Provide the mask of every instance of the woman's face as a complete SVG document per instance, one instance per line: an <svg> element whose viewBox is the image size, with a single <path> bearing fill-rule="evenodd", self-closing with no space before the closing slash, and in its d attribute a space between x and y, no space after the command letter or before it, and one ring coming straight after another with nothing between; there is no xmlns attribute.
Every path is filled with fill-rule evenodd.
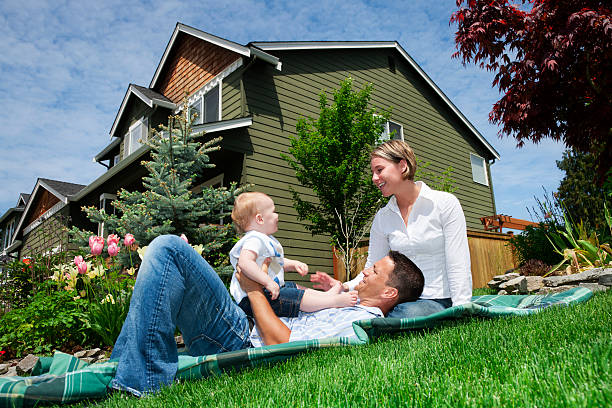
<svg viewBox="0 0 612 408"><path fill-rule="evenodd" d="M407 166L406 161L402 159L398 164L391 161L375 156L371 161L372 181L380 190L384 197L388 197L396 193L400 189L404 182L403 173Z"/></svg>

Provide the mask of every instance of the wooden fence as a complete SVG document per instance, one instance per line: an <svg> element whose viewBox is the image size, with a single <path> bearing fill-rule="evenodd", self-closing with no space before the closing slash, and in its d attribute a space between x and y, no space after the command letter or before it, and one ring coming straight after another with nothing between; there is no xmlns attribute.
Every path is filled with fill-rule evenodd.
<svg viewBox="0 0 612 408"><path fill-rule="evenodd" d="M480 288L485 287L487 283L493 276L505 273L509 269L513 268L517 266L508 243L512 236L508 234L486 231L468 230L468 243L470 252L472 279L474 288ZM355 276L365 265L367 257L367 245L358 249L358 255L353 263L351 278ZM345 280L345 269L343 263L334 255L334 277L343 281Z"/></svg>
<svg viewBox="0 0 612 408"><path fill-rule="evenodd" d="M473 286L475 288L485 287L487 283L493 276L505 273L508 269L515 268L517 265L508 242L513 237L509 234L491 232L468 230L468 243L470 251Z"/></svg>

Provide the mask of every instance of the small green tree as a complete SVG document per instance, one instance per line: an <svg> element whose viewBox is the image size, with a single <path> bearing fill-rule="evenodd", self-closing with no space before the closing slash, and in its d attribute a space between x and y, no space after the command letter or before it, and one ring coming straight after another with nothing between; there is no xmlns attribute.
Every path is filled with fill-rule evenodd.
<svg viewBox="0 0 612 408"><path fill-rule="evenodd" d="M562 204L566 212L575 223L583 221L585 228L603 232L607 226L603 210L605 201L609 208L612 204L609 198L611 185L607 184L600 186L596 183L597 173L597 162L594 154L565 150L561 160L556 161L557 167L566 173L561 181L557 193L557 198Z"/></svg>
<svg viewBox="0 0 612 408"><path fill-rule="evenodd" d="M108 214L103 210L92 207L82 207L89 219L95 223L103 222L107 231L123 236L127 233L132 233L141 247L148 244L156 237L163 234L185 234L192 244L204 244L204 249L202 255L215 260L213 266L227 265L225 256L219 256L219 251L228 252L235 234L230 225L219 225L219 220L228 215L236 195L243 190L232 183L230 189L207 187L198 195L193 194L191 190L193 182L203 170L215 166L210 160L209 154L220 149L219 143L222 138L216 138L203 143L197 140L205 133L192 133L193 117L187 117L188 108L185 103L182 115L170 116L167 126L160 125L160 131L153 129L153 136L145 143L151 147L151 160L142 162L149 174L143 178L144 192L121 190L113 204L120 215ZM74 229L73 233L83 240L91 233Z"/></svg>
<svg viewBox="0 0 612 408"><path fill-rule="evenodd" d="M298 181L304 186L312 189L319 200L315 202L301 197L295 190L291 189L294 205L299 219L308 221L306 228L313 234L330 234L331 244L339 250L348 277L354 250L367 231L372 217L383 202L380 193L371 181L369 170L369 151L379 140L389 115L388 111L379 112L369 106L372 85L368 85L358 92L352 90L352 79L348 78L341 83L339 89L333 91L333 103L329 106L326 93L322 91L319 97L320 113L318 119L308 118L300 118L296 126L298 136L291 138L289 152L293 157L282 155L283 159L294 169Z"/></svg>

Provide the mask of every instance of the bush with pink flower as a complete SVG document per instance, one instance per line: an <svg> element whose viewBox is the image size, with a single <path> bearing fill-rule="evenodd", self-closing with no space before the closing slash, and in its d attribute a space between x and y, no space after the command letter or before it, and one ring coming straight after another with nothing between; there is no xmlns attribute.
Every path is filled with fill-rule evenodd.
<svg viewBox="0 0 612 408"><path fill-rule="evenodd" d="M132 234L126 234L123 240L116 234L111 234L106 238L93 235L89 237L89 254L75 256L72 263L57 265L51 278L61 288L72 293L75 299L85 299L90 303L85 311L88 326L97 334L105 345L112 346L119 333L128 311L135 278L136 269L132 260L138 260L138 257L132 258L132 253L137 250L138 246ZM121 252L126 253L129 260L129 266L124 266L116 257Z"/></svg>

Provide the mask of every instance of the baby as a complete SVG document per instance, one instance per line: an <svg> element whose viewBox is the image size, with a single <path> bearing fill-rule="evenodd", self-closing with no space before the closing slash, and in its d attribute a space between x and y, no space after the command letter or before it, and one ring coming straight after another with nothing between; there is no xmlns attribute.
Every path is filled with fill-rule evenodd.
<svg viewBox="0 0 612 408"><path fill-rule="evenodd" d="M277 230L278 218L273 200L264 193L250 192L241 194L236 198L232 214L232 218L237 229L245 234L230 251L230 259L235 271L238 266L243 274L264 286L264 291L276 315L286 317L296 317L299 311L310 312L333 307L347 307L355 305L357 301L357 291L346 292L339 283L326 292L301 287L292 282L284 282L284 271L295 271L304 277L308 272L308 266L302 262L285 258L283 248L277 239L272 236ZM240 307L251 317L252 311L246 294L241 288L234 272L230 286L230 292Z"/></svg>

